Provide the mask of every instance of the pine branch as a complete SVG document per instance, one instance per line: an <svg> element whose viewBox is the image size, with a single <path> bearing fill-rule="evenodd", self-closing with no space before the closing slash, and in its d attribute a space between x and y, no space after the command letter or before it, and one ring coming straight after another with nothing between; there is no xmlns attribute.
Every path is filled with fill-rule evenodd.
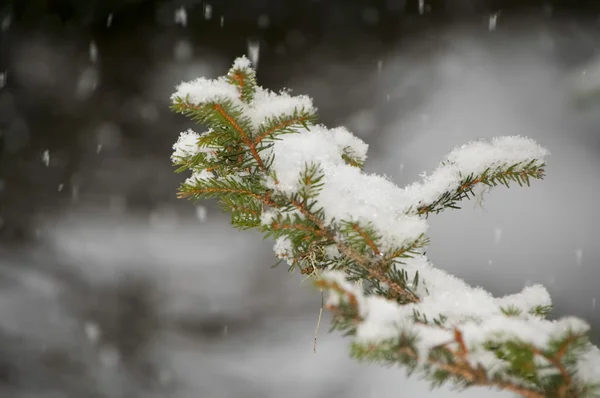
<svg viewBox="0 0 600 398"><path fill-rule="evenodd" d="M248 59L244 57L240 57L235 63L227 75L227 79L229 83L237 88L240 100L245 103L249 103L253 100L256 89L256 72L250 67L250 63Z"/></svg>
<svg viewBox="0 0 600 398"><path fill-rule="evenodd" d="M258 153L256 146L252 141L250 136L237 122L234 117L227 112L224 107L219 104L215 104L214 107L215 111L223 117L239 134L243 143L248 147L253 156L261 170L261 171L265 172L266 168L261 158Z"/></svg>
<svg viewBox="0 0 600 398"><path fill-rule="evenodd" d="M267 169L258 153L257 146L253 141L249 132L248 119L242 116L242 112L238 109L230 102L226 100L222 103L211 103L200 106L191 103L189 98L183 99L178 97L173 107L174 110L185 115L189 116L200 123L218 123L223 129L223 126L229 126L233 131L239 135L241 141L248 149L261 171L265 172Z"/></svg>
<svg viewBox="0 0 600 398"><path fill-rule="evenodd" d="M457 183L452 188L441 193L434 199L418 205L415 210L417 214L426 216L432 213L437 214L447 208L460 209L458 202L464 199L469 199L475 196L473 190L479 184L483 184L490 187L494 187L500 184L510 188L510 182L515 182L521 186L525 185L530 186L530 179L543 179L545 170L544 169L545 164L538 162L534 159L527 162L518 162L506 168L505 166L498 166L493 169L488 168L476 177L473 173L465 177L461 177ZM412 207L407 211L412 213ZM426 191L427 187L420 187Z"/></svg>
<svg viewBox="0 0 600 398"><path fill-rule="evenodd" d="M448 340L429 349L428 354L421 352L417 346L418 336L412 336L398 327L398 337L378 342L354 343L352 353L356 359L386 363L393 362L401 362L413 371L418 368L418 361L426 361L420 370L438 386L451 378L457 378L456 382L466 387L474 385L500 387L520 394L526 397L544 397L559 391L558 397L570 397L581 396L576 393L576 388L563 360L566 354L573 349L572 345L586 343L585 334L569 332L562 338L555 341L555 350L542 350L530 344L510 340L504 343L493 343L489 341L485 344L488 350L493 350L504 360L510 377L489 374L487 370L480 365L474 366L470 357L471 353L459 328L444 328L438 324L434 325L422 322L423 328L436 328L449 332L444 335ZM325 281L320 280L316 283L318 287L327 289L338 296L327 304L327 308L337 314L336 322L341 325L352 325L355 331L365 319L364 315L357 316L356 314L365 314L365 298L350 285L345 285L336 277L329 280L326 276ZM536 371L534 360L536 355L544 359L557 369L561 376L560 383L549 389L543 387L546 383L536 379L542 388L518 386L509 378L532 378Z"/></svg>
<svg viewBox="0 0 600 398"><path fill-rule="evenodd" d="M193 174L181 186L178 197L195 199L218 198L223 211L231 213L231 224L240 229L259 228L267 238L275 239L274 251L279 259L313 279L318 288L330 292L326 308L333 313L332 328L354 338L351 353L355 358L405 366L409 373L420 372L436 386L449 382L463 388L478 385L507 390L525 397L600 397L600 351L587 339L589 325L573 317L553 321L545 320L552 307L548 293L541 285L529 286L519 293L496 298L479 288L474 288L431 265L422 250L428 245L426 217L448 208L458 208L459 201L472 198L476 186L529 185L531 179L543 179L547 151L524 137L500 137L489 142L479 141L454 149L432 174L402 190L384 178L362 172L368 146L343 128L329 129L316 124L316 111L308 97L273 93L256 85L256 77L247 58L238 58L226 77L214 80L200 79L180 85L172 98L174 110L210 127L206 133L183 132L176 144L172 160L178 171L190 170Z"/></svg>
<svg viewBox="0 0 600 398"><path fill-rule="evenodd" d="M256 145L268 139L272 140L281 135L295 132L295 127L303 127L308 130L308 124L314 124L316 121L316 115L306 110L301 110L299 111L295 111L294 114L290 115L283 114L273 118L269 118L260 126L254 139L254 144Z"/></svg>

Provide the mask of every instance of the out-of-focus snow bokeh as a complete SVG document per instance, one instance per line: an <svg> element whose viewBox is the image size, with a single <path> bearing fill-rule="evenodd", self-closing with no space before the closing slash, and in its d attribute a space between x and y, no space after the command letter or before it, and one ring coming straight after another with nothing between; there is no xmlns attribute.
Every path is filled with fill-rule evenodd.
<svg viewBox="0 0 600 398"><path fill-rule="evenodd" d="M600 330L596 281L600 279L599 218L595 200L600 192L600 151L598 105L597 26L545 6L527 10L471 9L468 1L448 2L454 12L440 19L436 1L417 3L389 0L375 6L362 2L291 2L285 7L246 1L246 7L194 1L158 2L154 8L136 0L110 10L105 6L87 9L81 2L69 12L35 13L36 5L0 9L2 34L0 45L0 325L0 395L10 397L348 397L498 397L510 394L472 388L462 393L443 387L434 391L416 376L406 379L404 370L357 363L348 357L348 340L328 332L324 319L314 354L313 341L321 295L298 275L288 275L284 266L273 269L272 243L258 233L235 231L213 202L198 204L175 199L176 185L186 177L174 174L168 158L178 134L193 124L167 109L175 84L200 76L215 77L225 72L233 58L244 53L258 61L260 83L275 90L285 87L314 98L322 121L331 126L343 124L371 145L366 171L385 174L402 186L432 169L452 147L480 138L518 134L532 137L550 150L546 180L533 182L531 188L497 188L484 194L484 203L465 202L462 209L430 217L432 245L427 251L434 264L499 296L520 291L525 284L542 283L549 289L555 305L553 316L578 315Z"/></svg>

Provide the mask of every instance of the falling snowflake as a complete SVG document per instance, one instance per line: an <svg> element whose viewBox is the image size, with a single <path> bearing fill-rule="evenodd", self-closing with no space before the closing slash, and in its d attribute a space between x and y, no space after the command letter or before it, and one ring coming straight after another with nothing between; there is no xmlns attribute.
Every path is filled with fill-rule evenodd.
<svg viewBox="0 0 600 398"><path fill-rule="evenodd" d="M98 69L94 66L89 66L82 72L78 79L75 94L78 99L83 100L89 98L98 87L100 77Z"/></svg>
<svg viewBox="0 0 600 398"><path fill-rule="evenodd" d="M98 51L96 43L93 41L90 42L89 51L89 56L92 63L96 63L97 61L98 55Z"/></svg>
<svg viewBox="0 0 600 398"><path fill-rule="evenodd" d="M42 155L42 162L46 165L44 166L49 167L50 161L50 154L49 150L45 150Z"/></svg>
<svg viewBox="0 0 600 398"><path fill-rule="evenodd" d="M200 205L196 207L196 215L198 219L202 222L206 221L207 217L207 211L206 207Z"/></svg>
<svg viewBox="0 0 600 398"><path fill-rule="evenodd" d="M204 7L204 17L206 20L210 20L212 17L212 5L208 4L205 4Z"/></svg>
<svg viewBox="0 0 600 398"><path fill-rule="evenodd" d="M174 19L175 23L177 24L181 24L182 28L187 26L187 12L184 6L181 7L175 10Z"/></svg>
<svg viewBox="0 0 600 398"><path fill-rule="evenodd" d="M489 15L488 26L489 31L495 31L497 26L497 22L498 16L501 14L499 12Z"/></svg>
<svg viewBox="0 0 600 398"><path fill-rule="evenodd" d="M85 325L85 332L88 339L93 343L97 343L99 339L100 335L100 330L98 326L93 322L86 322Z"/></svg>
<svg viewBox="0 0 600 398"><path fill-rule="evenodd" d="M255 70L257 69L258 65L260 48L260 44L258 40L248 40L248 56Z"/></svg>

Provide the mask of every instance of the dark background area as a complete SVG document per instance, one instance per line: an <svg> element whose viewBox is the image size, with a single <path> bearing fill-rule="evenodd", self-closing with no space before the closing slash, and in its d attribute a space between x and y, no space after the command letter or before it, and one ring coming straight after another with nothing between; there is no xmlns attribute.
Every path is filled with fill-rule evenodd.
<svg viewBox="0 0 600 398"><path fill-rule="evenodd" d="M1 239L22 239L29 235L29 217L40 207L59 206L75 187L79 194L98 193L104 196L111 188L122 191L117 177L100 188L79 180L89 180L90 159L80 145L89 133L90 121L108 118L121 129L124 144L118 156L145 157L154 154L166 154L173 138L169 127L178 121L157 94L147 92L148 81L182 38L194 51L193 58L219 60L221 66L246 51L248 40L260 43L260 78L263 85L276 89L296 84L300 74L319 73L319 57L328 62L335 60L357 70L410 46L422 36L435 36L454 26L485 26L491 14L500 12L504 28L518 30L533 25L545 26L594 23L599 17L600 3L595 1L425 0L421 15L418 0L338 1L315 0L297 1L237 0L204 2L196 0L180 1L142 1L17 0L5 2L0 10L9 28L3 30L0 47L0 68L7 76L0 104L0 122L2 145L0 168L3 225L0 234ZM334 104L320 104L322 121L338 124L364 104L363 96L340 95ZM167 200L173 191L160 187L161 192L139 189L126 194L129 209L147 211L157 199ZM41 181L36 178L42 165L37 159L47 148L56 161ZM135 117L131 108L144 107L152 119L151 126ZM89 71L87 55L92 41L97 48L99 59ZM77 90L77 85L98 84L87 95L63 95ZM184 28L172 17L181 6L186 9L187 23ZM576 62L590 54L569 54L562 62ZM212 10L210 19L204 14L207 3ZM420 49L424 53L435 51L436 47ZM261 16L269 18L267 23L260 24ZM97 161L108 163L112 160L105 158ZM62 183L61 193L54 188ZM144 186L146 181L135 183Z"/></svg>
<svg viewBox="0 0 600 398"><path fill-rule="evenodd" d="M179 133L192 124L169 111L169 98L177 83L200 76L215 77L225 72L234 58L257 48L259 84L275 90L287 87L313 97L325 125L345 125L370 144L368 171L390 174L401 184L412 182L423 169L431 170L446 151L471 139L506 134L530 134L553 152L547 179L528 189L493 192L486 214L475 214L470 207L432 221L432 260L449 271L498 295L518 292L525 283L546 284L556 304L554 316L578 315L600 329L596 300L600 280L597 207L600 138L595 93L600 83L594 64L600 50L600 1L429 0L311 0L150 1L136 0L6 0L0 4L0 368L0 397L397 397L399 382L406 397L459 396L446 390L428 391L426 383L405 379L401 370L358 365L348 358L344 339L321 332L319 354L312 354L312 338L321 299L295 276L287 278L283 269L269 270L274 261L269 245L258 234L234 232L212 202L197 205L174 198L182 176L174 174L168 158ZM460 396L494 396L489 390L474 390ZM497 15L497 29L490 28L492 16Z"/></svg>

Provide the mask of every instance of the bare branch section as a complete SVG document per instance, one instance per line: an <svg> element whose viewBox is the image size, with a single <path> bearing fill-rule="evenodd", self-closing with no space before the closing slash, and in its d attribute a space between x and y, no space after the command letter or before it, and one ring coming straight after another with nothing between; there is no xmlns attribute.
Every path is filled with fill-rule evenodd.
<svg viewBox="0 0 600 398"><path fill-rule="evenodd" d="M237 58L227 76L212 80L201 78L180 85L172 98L174 110L210 127L203 133L184 131L175 145L172 160L178 172L189 170L193 174L181 185L178 197L194 199L218 198L223 210L231 214L231 224L240 229L257 228L275 241L274 251L279 259L313 279L318 289L330 293L325 307L333 313L332 329L344 332L353 339L351 354L358 359L401 365L428 378L434 387L448 382L460 387L483 386L510 391L526 398L600 397L600 350L588 342L588 324L572 316L554 321L544 319L552 307L548 292L541 285L527 286L522 292L497 298L480 288L475 288L431 265L423 250L428 245L426 217L457 206L461 200L473 197L475 186L530 185L531 180L544 178L546 150L528 138L516 136L476 141L454 149L431 174L424 176L423 180L401 189L384 177L362 172L368 146L344 128L329 129L316 123L316 111L309 97L272 92L257 85L255 73L246 57Z"/></svg>

